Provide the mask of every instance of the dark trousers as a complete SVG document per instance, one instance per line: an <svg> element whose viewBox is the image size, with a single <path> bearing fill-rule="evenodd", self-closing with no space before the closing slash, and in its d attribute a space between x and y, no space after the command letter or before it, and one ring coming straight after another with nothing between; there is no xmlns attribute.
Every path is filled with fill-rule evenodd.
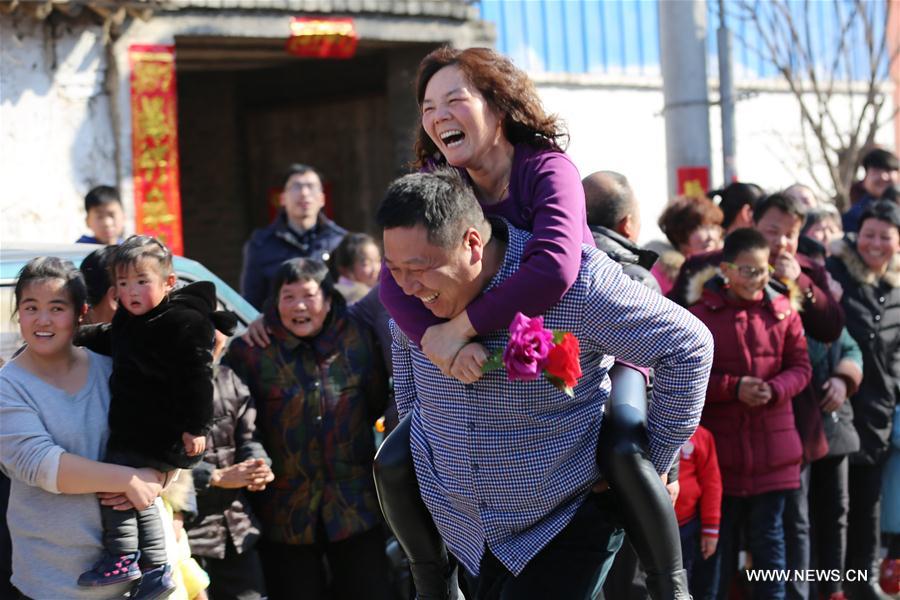
<svg viewBox="0 0 900 600"><path fill-rule="evenodd" d="M646 575L641 566L637 555L626 534L620 549L616 554L614 561L602 588L604 598L608 600L619 598L627 598L631 600L646 600L650 598L646 583Z"/></svg>
<svg viewBox="0 0 900 600"><path fill-rule="evenodd" d="M846 456L822 458L811 465L811 473L809 497L814 500L810 503L812 556L816 569L843 571L846 553L849 502L848 479L848 460ZM820 595L828 596L839 591L841 587L839 582L827 580L814 582L816 589Z"/></svg>
<svg viewBox="0 0 900 600"><path fill-rule="evenodd" d="M880 505L883 462L876 465L865 465L851 464L849 468L849 506L846 569L873 569L880 544Z"/></svg>
<svg viewBox="0 0 900 600"><path fill-rule="evenodd" d="M589 599L594 590L605 578L621 545L624 534L618 521L610 492L599 494L591 494L576 513L571 522L530 561L519 575L515 576L487 549L482 559L477 580L468 587L475 600L543 600L554 598L570 600Z"/></svg>
<svg viewBox="0 0 900 600"><path fill-rule="evenodd" d="M313 544L303 545L284 544L265 541L258 544L270 600L356 600L362 598L374 600L388 600L391 594L384 537L380 527L371 530L340 541L332 542L323 539Z"/></svg>
<svg viewBox="0 0 900 600"><path fill-rule="evenodd" d="M699 518L695 518L679 528L681 543L683 564L687 574L690 592L694 600L714 600L718 575L716 567L715 556L704 559L700 551L701 525Z"/></svg>
<svg viewBox="0 0 900 600"><path fill-rule="evenodd" d="M265 596L265 589L262 565L258 550L254 547L239 554L231 540L228 536L226 542L225 556L221 559L205 557L197 557L200 564L210 577L210 585L206 592L211 600L259 600Z"/></svg>
<svg viewBox="0 0 900 600"><path fill-rule="evenodd" d="M115 556L141 551L141 562L146 565L157 566L165 564L168 560L165 545L165 535L158 508L154 505L144 510L136 510L118 511L106 506L101 505L101 517L103 528L103 543L106 551ZM150 467L166 472L175 469L171 466L130 452L110 450L106 454L105 462L137 468Z"/></svg>
<svg viewBox="0 0 900 600"><path fill-rule="evenodd" d="M809 567L810 559L810 526L808 497L809 493L811 472L809 464L804 464L800 472L800 489L786 491L785 506L783 518L784 525L786 568L790 570L806 571ZM791 600L807 600L809 596L809 582L797 580L788 581L785 585L786 599Z"/></svg>
<svg viewBox="0 0 900 600"><path fill-rule="evenodd" d="M12 545L7 522L7 511L9 502L10 486L10 479L0 472L0 599L5 598L15 598L18 591L12 585L10 581L12 574Z"/></svg>
<svg viewBox="0 0 900 600"><path fill-rule="evenodd" d="M723 496L720 536L715 557L719 576L717 599L724 600L728 599L728 592L737 570L737 560L740 548L740 531L746 525L749 549L753 557L753 569L785 570L785 550L783 520L786 491L778 491L746 497ZM785 596L784 582L771 581L755 583L752 598L760 600L783 600Z"/></svg>

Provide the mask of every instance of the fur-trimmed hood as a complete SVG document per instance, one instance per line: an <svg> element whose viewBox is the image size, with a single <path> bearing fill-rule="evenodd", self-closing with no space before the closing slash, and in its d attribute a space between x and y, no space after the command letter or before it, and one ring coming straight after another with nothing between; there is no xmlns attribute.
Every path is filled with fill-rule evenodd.
<svg viewBox="0 0 900 600"><path fill-rule="evenodd" d="M857 243L844 239L835 241L832 245L832 254L844 263L850 276L859 283L865 285L875 285L880 278L863 261L856 248ZM900 287L900 255L895 254L891 259L885 273L881 278L888 286L895 288Z"/></svg>
<svg viewBox="0 0 900 600"><path fill-rule="evenodd" d="M681 268L684 264L686 259L684 255L674 249L669 249L659 252L659 257L656 263L670 281L675 281Z"/></svg>
<svg viewBox="0 0 900 600"><path fill-rule="evenodd" d="M719 272L718 267L710 265L700 270L688 280L686 298L688 307L703 299L704 289L724 297L724 279ZM794 282L784 282L779 280L770 282L764 290L767 302L770 306L774 306L780 296L784 296L789 300L791 308L796 312L801 312L803 299L802 292Z"/></svg>

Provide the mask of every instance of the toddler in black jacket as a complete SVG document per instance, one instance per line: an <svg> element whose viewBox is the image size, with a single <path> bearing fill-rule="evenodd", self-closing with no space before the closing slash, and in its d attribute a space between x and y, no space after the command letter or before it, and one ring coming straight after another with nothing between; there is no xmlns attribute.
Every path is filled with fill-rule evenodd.
<svg viewBox="0 0 900 600"><path fill-rule="evenodd" d="M113 357L113 370L110 380L111 403L109 413L110 434L105 462L158 469L168 480L178 468L191 468L202 459L213 412L212 351L215 328L229 335L237 322L233 314L216 310L215 284L208 282L196 282L174 290L176 280L172 265L172 254L166 246L150 236L133 236L117 247L109 263L119 305L111 323L89 328L79 338L84 345ZM79 585L96 586L141 579L131 598L162 598L174 591L158 510L153 505L122 511L101 505L105 554L94 566L79 578Z"/></svg>

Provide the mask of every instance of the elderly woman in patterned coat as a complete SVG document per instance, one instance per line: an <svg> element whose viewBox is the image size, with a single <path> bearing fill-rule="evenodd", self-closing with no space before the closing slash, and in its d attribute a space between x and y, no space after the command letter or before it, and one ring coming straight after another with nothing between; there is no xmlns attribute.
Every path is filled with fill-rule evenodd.
<svg viewBox="0 0 900 600"><path fill-rule="evenodd" d="M315 260L293 259L280 265L264 316L273 343L265 348L251 347L239 338L232 343L223 360L247 385L257 404L257 432L271 459L275 480L254 497L256 512L263 524L263 542L259 544L270 598L340 599L387 598L388 588L382 521L372 477L372 461L375 451L372 425L383 413L388 397L388 377L382 358L367 328L348 314L344 300L334 287L325 265ZM327 560L329 578L322 563Z"/></svg>

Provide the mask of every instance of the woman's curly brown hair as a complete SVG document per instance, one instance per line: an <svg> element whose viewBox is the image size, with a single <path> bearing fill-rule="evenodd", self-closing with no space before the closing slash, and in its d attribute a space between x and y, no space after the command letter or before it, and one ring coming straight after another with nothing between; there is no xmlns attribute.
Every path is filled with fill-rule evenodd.
<svg viewBox="0 0 900 600"><path fill-rule="evenodd" d="M723 211L706 197L677 197L664 210L658 221L659 228L666 236L672 245L677 249L687 242L694 231L702 226L709 225L721 225L723 220Z"/></svg>
<svg viewBox="0 0 900 600"><path fill-rule="evenodd" d="M507 58L488 48L470 48L463 50L442 47L429 53L419 64L416 81L417 102L421 110L426 87L431 78L442 68L452 65L457 66L491 106L503 114L503 134L512 145L524 142L536 146L563 150L568 141L568 134L557 115L548 115L545 111L532 81ZM416 160L415 166L419 168L434 162L444 162L443 157L420 124L415 145Z"/></svg>

